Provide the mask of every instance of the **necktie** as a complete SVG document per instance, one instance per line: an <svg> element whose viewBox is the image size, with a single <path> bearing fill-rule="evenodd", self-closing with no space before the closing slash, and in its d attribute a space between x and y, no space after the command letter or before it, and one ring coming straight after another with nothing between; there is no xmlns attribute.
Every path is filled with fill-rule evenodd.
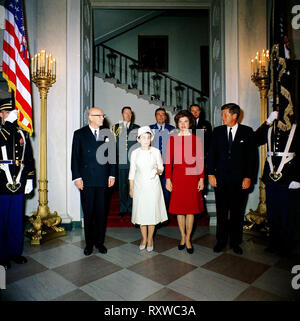
<svg viewBox="0 0 300 321"><path fill-rule="evenodd" d="M162 138L161 134L158 135L160 135L159 138L159 149L161 153L162 151ZM162 126L160 126L159 131L159 133L161 133L162 129Z"/></svg>
<svg viewBox="0 0 300 321"><path fill-rule="evenodd" d="M228 147L229 152L230 154L231 150L233 139L232 132L232 128L230 128L229 136L228 143Z"/></svg>
<svg viewBox="0 0 300 321"><path fill-rule="evenodd" d="M96 129L94 133L95 139L97 142L97 131Z"/></svg>

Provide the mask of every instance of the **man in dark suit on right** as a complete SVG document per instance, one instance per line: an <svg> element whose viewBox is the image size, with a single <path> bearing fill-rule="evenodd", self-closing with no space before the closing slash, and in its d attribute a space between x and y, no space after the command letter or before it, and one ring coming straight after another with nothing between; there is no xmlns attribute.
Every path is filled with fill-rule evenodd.
<svg viewBox="0 0 300 321"><path fill-rule="evenodd" d="M234 252L241 255L243 252L240 246L243 224L244 211L249 189L254 175L253 171L253 163L255 159L255 147L253 130L249 127L238 123L238 119L240 114L240 107L232 102L221 107L222 113L223 126L216 127L213 132L208 157L208 176L209 182L215 191L217 214L217 229L216 233L217 243L214 248L214 252L220 252L226 247L229 236L230 245Z"/></svg>

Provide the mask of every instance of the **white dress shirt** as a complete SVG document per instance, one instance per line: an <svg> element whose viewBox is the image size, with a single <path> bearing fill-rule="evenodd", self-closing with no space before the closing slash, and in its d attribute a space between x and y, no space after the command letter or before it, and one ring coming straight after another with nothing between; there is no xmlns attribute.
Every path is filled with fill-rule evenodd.
<svg viewBox="0 0 300 321"><path fill-rule="evenodd" d="M235 135L238 128L238 123L236 123L232 128L232 139L234 142ZM229 139L229 135L230 129L232 127L227 126L227 136Z"/></svg>
<svg viewBox="0 0 300 321"><path fill-rule="evenodd" d="M99 128L97 129L94 129L90 124L89 127L92 132L93 136L95 136L95 130L97 131L97 139L95 140L98 140L99 136Z"/></svg>

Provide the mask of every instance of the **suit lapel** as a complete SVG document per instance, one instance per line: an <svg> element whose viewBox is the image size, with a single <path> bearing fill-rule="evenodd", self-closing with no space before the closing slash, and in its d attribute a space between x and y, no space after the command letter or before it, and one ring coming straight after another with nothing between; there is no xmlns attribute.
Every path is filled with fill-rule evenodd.
<svg viewBox="0 0 300 321"><path fill-rule="evenodd" d="M232 147L237 146L239 143L241 139L241 127L239 123L238 126L235 136L235 137L233 141Z"/></svg>
<svg viewBox="0 0 300 321"><path fill-rule="evenodd" d="M88 125L86 127L85 134L88 142L89 140L90 142L90 143L94 144L96 143L97 145L97 140L96 142L95 137L90 129Z"/></svg>
<svg viewBox="0 0 300 321"><path fill-rule="evenodd" d="M228 151L228 141L227 126L225 125L223 125L223 136L222 134L223 140L223 145L225 150Z"/></svg>

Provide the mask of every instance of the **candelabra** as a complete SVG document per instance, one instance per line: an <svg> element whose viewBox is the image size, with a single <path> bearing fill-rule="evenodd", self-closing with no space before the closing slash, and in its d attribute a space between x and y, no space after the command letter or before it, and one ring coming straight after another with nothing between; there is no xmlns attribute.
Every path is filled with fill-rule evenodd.
<svg viewBox="0 0 300 321"><path fill-rule="evenodd" d="M31 78L38 88L40 93L40 135L39 148L40 158L39 191L39 203L37 211L33 213L32 217L30 219L30 223L34 226L27 231L31 238L31 244L33 245L40 244L41 240L45 241L59 236L66 235L64 228L58 226L62 220L60 216L58 216L57 212L51 213L48 204L48 191L47 187L48 183L47 178L47 96L49 89L56 81L56 62L52 55L48 55L45 50L42 50L31 59Z"/></svg>
<svg viewBox="0 0 300 321"><path fill-rule="evenodd" d="M258 88L260 93L260 122L263 123L267 119L268 107L269 76L269 67L270 59L269 50L262 50L262 53L257 52L255 59L251 59L251 79ZM260 172L259 187L259 203L257 208L254 212L251 208L249 213L246 215L246 219L251 225L244 225L244 230L250 230L256 225L260 225L266 222L266 197L265 186L261 179L263 173L265 158L266 160L267 149L266 145L260 146L260 164L259 168Z"/></svg>

